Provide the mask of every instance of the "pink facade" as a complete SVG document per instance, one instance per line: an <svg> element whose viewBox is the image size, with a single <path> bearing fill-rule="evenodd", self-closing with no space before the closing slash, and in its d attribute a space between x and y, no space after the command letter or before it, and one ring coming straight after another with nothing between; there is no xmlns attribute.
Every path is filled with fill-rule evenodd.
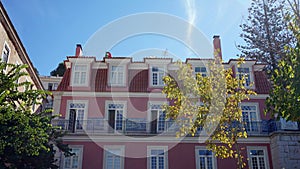
<svg viewBox="0 0 300 169"><path fill-rule="evenodd" d="M147 146L154 146L158 145L163 146L168 146L173 147L168 150L168 167L172 169L181 169L185 168L190 169L196 169L195 150L195 146L205 146L204 144L194 143L181 143L177 144L159 143L154 144L154 143L120 143L123 145L126 147L125 150L126 153L124 158L125 160L124 168L135 169L146 168L147 164L147 158L146 154L147 150ZM82 168L93 169L102 168L104 164L103 165L104 154L103 145L121 145L119 143L103 142L98 143L90 142L81 142L77 141L76 145L80 144L84 146ZM236 168L236 159L218 159L216 168L221 169ZM242 147L252 146L259 147L266 147L267 149L268 155L271 155L270 145L265 143L250 143L239 145ZM268 162L270 164L269 168L273 168L271 157ZM248 158L245 150L242 154L245 158ZM71 145L75 142L65 142ZM244 168L250 168L248 165Z"/></svg>
<svg viewBox="0 0 300 169"><path fill-rule="evenodd" d="M163 85L161 79L163 75L175 73L176 67L172 59L160 58L145 58L143 62L133 62L131 58L124 57L106 58L100 62L93 57L81 57L81 47L77 45L76 56L70 57L65 61L67 70L58 89L54 94L54 114L60 114L61 118L54 121L54 125L58 125L69 132L64 138L65 143L69 144L76 154L75 158L60 156L61 168L94 169L108 169L112 168L129 169L154 168L173 169L196 169L201 168L224 169L237 167L235 159L221 159L214 157L213 153L206 150L203 136L179 138L174 137L177 129L171 121L166 121L161 105L170 103L161 92ZM245 148L243 154L248 168L257 168L273 169L269 134L271 130L270 126L274 128L270 115L264 113L266 99L269 88L269 84L265 74L261 71L264 66L253 61L247 61L242 70L236 67L237 61L233 59L223 64L225 68L231 68L235 74L241 71L249 76L249 82L254 83L252 89L257 92L257 96L252 96L250 100L245 100L241 106L249 138L241 140L239 145ZM204 67L207 60L192 58L185 62L191 64L194 70L199 70L203 73L207 73Z"/></svg>

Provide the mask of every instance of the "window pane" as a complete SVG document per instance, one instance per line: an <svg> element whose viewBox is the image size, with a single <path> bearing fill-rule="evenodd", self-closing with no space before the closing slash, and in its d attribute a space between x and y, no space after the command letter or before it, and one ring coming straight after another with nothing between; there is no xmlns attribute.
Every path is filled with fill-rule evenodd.
<svg viewBox="0 0 300 169"><path fill-rule="evenodd" d="M70 157L65 157L64 164L65 168L70 168L71 162L71 161Z"/></svg>
<svg viewBox="0 0 300 169"><path fill-rule="evenodd" d="M85 84L86 80L86 72L81 72L81 79L80 84Z"/></svg>
<svg viewBox="0 0 300 169"><path fill-rule="evenodd" d="M159 162L158 163L159 169L164 169L164 157L159 157Z"/></svg>
<svg viewBox="0 0 300 169"><path fill-rule="evenodd" d="M158 72L159 68L158 70L158 67L153 67L152 70L152 72Z"/></svg>
<svg viewBox="0 0 300 169"><path fill-rule="evenodd" d="M253 169L258 169L258 167L257 158L253 157L252 160L252 165Z"/></svg>
<svg viewBox="0 0 300 169"><path fill-rule="evenodd" d="M156 163L156 157L151 157L151 169L157 169L156 165L157 161Z"/></svg>
<svg viewBox="0 0 300 169"><path fill-rule="evenodd" d="M74 84L79 84L79 80L80 74L79 72L75 72L74 75Z"/></svg>
<svg viewBox="0 0 300 169"><path fill-rule="evenodd" d="M259 165L260 169L265 169L266 167L265 166L264 157L259 157Z"/></svg>
<svg viewBox="0 0 300 169"><path fill-rule="evenodd" d="M153 85L158 85L158 80L157 75L158 77L157 73L153 73Z"/></svg>
<svg viewBox="0 0 300 169"><path fill-rule="evenodd" d="M205 169L205 157L200 157L200 169Z"/></svg>

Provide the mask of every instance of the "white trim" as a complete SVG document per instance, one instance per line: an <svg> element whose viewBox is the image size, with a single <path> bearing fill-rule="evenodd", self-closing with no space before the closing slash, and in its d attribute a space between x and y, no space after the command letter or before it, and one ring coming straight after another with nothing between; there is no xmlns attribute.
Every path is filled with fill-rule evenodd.
<svg viewBox="0 0 300 169"><path fill-rule="evenodd" d="M76 57L74 58L73 56L72 58L68 58L68 60L72 63L77 63L82 64L80 63L85 64L89 64L93 62L94 62L95 58L91 57Z"/></svg>
<svg viewBox="0 0 300 169"><path fill-rule="evenodd" d="M107 74L108 79L107 77L107 82L108 86L115 87L124 87L126 86L127 78L127 73L128 75L127 69L127 65L123 64L119 65L121 64L109 64L108 75ZM111 82L112 78L112 68L113 66L119 68L117 67L121 67L122 70L119 72L121 72L123 77L123 81L119 84L120 83L116 83L112 84ZM118 72L120 71L115 71Z"/></svg>
<svg viewBox="0 0 300 169"><path fill-rule="evenodd" d="M168 169L168 146L147 146L147 169L152 169L150 168L151 158L150 160L151 154L151 150L156 149L163 150L164 152L164 169Z"/></svg>
<svg viewBox="0 0 300 169"><path fill-rule="evenodd" d="M172 60L172 58L144 58L144 62L150 65L156 65L160 66L158 65L162 66L165 65L165 66L171 63L173 63Z"/></svg>
<svg viewBox="0 0 300 169"><path fill-rule="evenodd" d="M130 63L128 66L128 69L133 70L147 70L148 69L148 65L147 64L142 62L143 63L136 62L132 62L134 63Z"/></svg>
<svg viewBox="0 0 300 169"><path fill-rule="evenodd" d="M92 69L108 69L107 63L101 62L92 62Z"/></svg>
<svg viewBox="0 0 300 169"><path fill-rule="evenodd" d="M265 146L247 146L247 156L249 168L253 168L252 163L251 157L250 155L250 151L253 150L263 150L264 154L264 160L266 169L269 169L269 161L267 147Z"/></svg>
<svg viewBox="0 0 300 169"><path fill-rule="evenodd" d="M239 75L238 68L245 68L249 68L250 82L250 86L244 86L247 88L251 89L255 89L256 84L255 86L254 76L254 72L252 67L253 65L253 64L246 62L243 64L242 64L238 67L238 65L235 65L235 70L236 74L235 72L237 78L240 78L238 77Z"/></svg>
<svg viewBox="0 0 300 169"><path fill-rule="evenodd" d="M87 120L88 114L88 100L67 100L67 106L66 110L67 110L65 117L66 120L69 120L70 106L71 103L81 103L85 104L84 113L84 120Z"/></svg>
<svg viewBox="0 0 300 169"><path fill-rule="evenodd" d="M199 156L200 158L199 154L199 150L206 150L208 149L204 146L195 146L195 155L196 169L200 169L200 165ZM217 160L215 156L215 154L216 153L212 152L212 159L213 169L217 169ZM210 149L209 151L211 151Z"/></svg>
<svg viewBox="0 0 300 169"><path fill-rule="evenodd" d="M161 92L146 93L146 92L106 92L93 92L85 91L87 92L79 91L70 91L72 92L66 91L62 91L64 92L58 91L53 91L56 95L67 96L71 96L90 97L112 97L110 96L119 97L145 97L149 98L149 95L151 95L151 98L166 98L166 95L161 93ZM267 94L259 94L257 95L252 95L248 97L251 99L265 99L270 96Z"/></svg>
<svg viewBox="0 0 300 169"><path fill-rule="evenodd" d="M63 139L64 141L75 142L79 142L83 141L88 142L109 142L113 143L134 142L141 143L139 142L146 143L201 143L205 144L207 137L184 137L186 138L178 137L180 138L175 137L175 134L173 135L168 136L160 135L153 137L149 137L149 135L144 137L129 137L125 135L117 135L114 133L106 133L108 134L90 135L84 135L80 134L76 135L77 134L68 135L64 136ZM252 136L245 139L240 139L239 138L238 143L263 143L270 144L270 137L268 136L258 136L256 137Z"/></svg>
<svg viewBox="0 0 300 169"><path fill-rule="evenodd" d="M117 58L111 57L113 58L105 58L105 63L116 65L126 65L131 62L132 58Z"/></svg>
<svg viewBox="0 0 300 169"><path fill-rule="evenodd" d="M157 92L150 93L138 92L93 92L85 91L87 92L79 91L70 91L72 92L67 91L63 92L59 91L53 91L53 93L57 93L57 95L66 96L72 96L91 97L112 97L110 96L119 97L145 97L149 98L149 93L151 96L151 98L166 98L166 95L161 93L162 92L157 93ZM270 96L267 94L259 94L257 95L252 95L248 98L253 99L265 99Z"/></svg>
<svg viewBox="0 0 300 169"><path fill-rule="evenodd" d="M69 146L72 150L72 148L76 149L75 148L80 150L80 153L78 157L78 168L76 169L82 169L82 164L83 154L83 150L84 146L82 145L69 145ZM63 166L63 169L73 169L71 168L65 168L64 163L65 165L65 157L62 152L62 160L61 164L62 162L61 166ZM69 157L72 158L72 157L73 156Z"/></svg>
<svg viewBox="0 0 300 169"><path fill-rule="evenodd" d="M168 71L167 69L167 65L150 65L149 68L149 74L150 72L149 77L150 78L149 81L150 82L149 86L153 88L162 88L164 85L164 81L163 84L159 84L159 79L160 79L159 77L161 76L158 75L157 80L157 85L153 85L153 73L152 69L153 67L157 67L158 69L158 73L159 75L160 70L162 70L163 74L163 76L161 77L163 81L163 77L167 75Z"/></svg>
<svg viewBox="0 0 300 169"><path fill-rule="evenodd" d="M240 106L255 106L256 108L256 117L257 117L256 121L260 121L261 119L260 113L259 104L258 102L242 102L241 101Z"/></svg>
<svg viewBox="0 0 300 169"><path fill-rule="evenodd" d="M90 64L86 63L78 62L73 63L75 62L73 62L71 70L71 73L70 86L79 87L88 87L90 83ZM75 66L86 66L86 68L87 68L85 73L86 73L85 81L84 84L74 84L74 80ZM81 80L81 76L80 75L79 81ZM79 71L82 72L84 71Z"/></svg>
<svg viewBox="0 0 300 169"><path fill-rule="evenodd" d="M169 102L165 101L148 101L147 108L147 120L146 131L149 132L150 132L151 128L151 122L150 124L151 120L151 105L159 105L163 106L165 104L169 104Z"/></svg>
<svg viewBox="0 0 300 169"><path fill-rule="evenodd" d="M106 169L106 158L107 152L114 150L120 150L120 155L121 163L120 167L121 165L121 169L125 168L124 167L125 159L124 161L125 151L125 145L104 145L103 150L103 169Z"/></svg>
<svg viewBox="0 0 300 169"><path fill-rule="evenodd" d="M124 118L125 120L127 116L127 101L118 101L110 100L106 100L105 103L105 116L104 118L107 123L107 130L108 132L110 128L109 121L109 113L108 115L109 111L108 113L109 108L109 104L123 104L123 111L122 118L123 116L122 127L122 131L123 131L125 126L124 125L123 120L124 122ZM117 131L115 127L114 132L117 133L118 133L118 129ZM115 115L115 121L116 119L117 115L116 117ZM116 121L115 124L116 126Z"/></svg>
<svg viewBox="0 0 300 169"><path fill-rule="evenodd" d="M3 61L3 52L6 51L6 46L8 49L8 50L7 53L8 51L7 62L5 63L9 63L9 61L11 53L11 49L7 42L5 40L4 42L3 47L1 55L1 61Z"/></svg>
<svg viewBox="0 0 300 169"><path fill-rule="evenodd" d="M123 112L123 117L126 118L127 116L127 101L118 101L110 100L106 100L105 103L105 120L108 120L108 112L109 108L108 110L109 106L107 105L112 104L122 104L124 105Z"/></svg>

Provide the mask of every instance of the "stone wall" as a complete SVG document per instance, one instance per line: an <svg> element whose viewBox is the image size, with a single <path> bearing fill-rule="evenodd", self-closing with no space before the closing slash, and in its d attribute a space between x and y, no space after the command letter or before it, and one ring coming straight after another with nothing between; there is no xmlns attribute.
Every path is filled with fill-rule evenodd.
<svg viewBox="0 0 300 169"><path fill-rule="evenodd" d="M289 132L287 131L283 131L281 132L274 132L271 136L271 149L273 165L274 169L300 169L300 131L294 131Z"/></svg>

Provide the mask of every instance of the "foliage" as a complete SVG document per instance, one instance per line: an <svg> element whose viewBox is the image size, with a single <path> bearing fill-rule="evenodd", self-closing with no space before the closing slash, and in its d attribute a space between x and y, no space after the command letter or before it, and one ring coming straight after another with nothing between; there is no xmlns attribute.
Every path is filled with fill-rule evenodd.
<svg viewBox="0 0 300 169"><path fill-rule="evenodd" d="M248 10L249 13L248 17L243 24L240 25L243 31L240 36L244 39L245 43L244 45L238 45L242 53L242 57L250 58L255 59L262 62L267 63L267 69L272 70L277 67L278 63L281 58L285 57L285 51L284 47L289 46L293 44L295 39L293 37L291 31L287 28L288 24L285 19L287 11L284 0L252 0L251 6ZM273 72L268 71L269 75Z"/></svg>
<svg viewBox="0 0 300 169"><path fill-rule="evenodd" d="M59 77L63 76L66 69L64 65L64 63L59 63L59 64L56 69L50 72L50 75L53 76L61 76Z"/></svg>
<svg viewBox="0 0 300 169"><path fill-rule="evenodd" d="M291 4L292 8L294 5L298 11L298 13L294 13L293 15L288 15L290 22L289 29L292 30L293 34L297 40L295 47L286 46L285 50L286 54L286 57L280 61L277 69L275 69L274 73L271 78L272 82L272 87L269 98L266 99L267 108L266 112L271 112L278 115L278 117L282 117L287 120L296 121L300 122L300 78L299 80L300 74L300 27L299 23L300 19L299 15L299 3L294 3L296 4Z"/></svg>
<svg viewBox="0 0 300 169"><path fill-rule="evenodd" d="M168 76L164 77L165 86L163 91L167 96L168 99L172 100L173 104L169 105L165 105L166 114L167 118L173 119L180 126L180 130L177 134L177 136L183 136L187 135L195 136L199 128L202 128L200 135L211 137L206 140L208 149L213 151L217 157L224 158L236 158L239 168L245 167L244 159L240 152L242 148L240 148L237 142L239 138L247 138L247 134L242 124L242 111L239 105L244 99L249 99L249 95L256 94L244 86L245 80L244 78L240 79L234 77L231 69L225 70L221 64L216 64L220 61L211 61L208 66L209 68L209 76L203 77L199 74L197 74L195 79L191 66L178 62L179 69L174 77Z"/></svg>
<svg viewBox="0 0 300 169"><path fill-rule="evenodd" d="M70 150L67 145L63 144L60 138L64 135L61 131L51 125L51 119L54 118L49 111L37 113L32 113L33 105L40 105L42 100L46 97L47 92L40 90L36 90L30 82L24 81L27 74L24 70L26 69L27 65L17 65L0 62L0 82L1 86L0 91L0 168L20 168L24 169L39 168L39 169L58 168L54 163L55 162L54 155L55 154L54 145L58 147L68 155L71 155Z"/></svg>

